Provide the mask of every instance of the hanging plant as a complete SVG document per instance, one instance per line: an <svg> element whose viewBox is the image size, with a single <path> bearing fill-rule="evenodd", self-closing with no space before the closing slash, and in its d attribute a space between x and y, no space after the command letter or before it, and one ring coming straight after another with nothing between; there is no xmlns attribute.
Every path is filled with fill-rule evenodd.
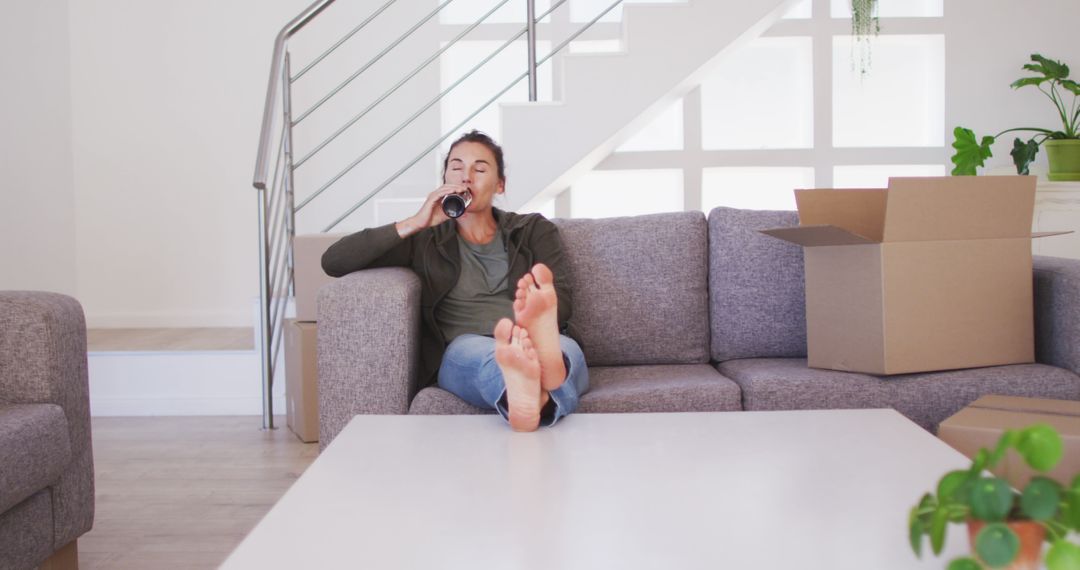
<svg viewBox="0 0 1080 570"><path fill-rule="evenodd" d="M852 35L854 39L853 50L858 51L858 57L852 56L853 68L857 65L859 73L864 75L868 72L871 61L871 48L870 44L871 36L877 36L880 30L880 24L877 14L878 0L851 0L852 24Z"/></svg>

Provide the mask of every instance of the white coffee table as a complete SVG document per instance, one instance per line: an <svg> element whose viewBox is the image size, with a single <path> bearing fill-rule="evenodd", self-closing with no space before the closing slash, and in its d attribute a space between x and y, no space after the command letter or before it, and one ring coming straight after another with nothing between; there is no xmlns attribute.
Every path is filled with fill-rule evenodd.
<svg viewBox="0 0 1080 570"><path fill-rule="evenodd" d="M907 511L948 470L969 466L966 458L892 410L655 414L580 414L565 418L556 427L529 434L514 433L496 416L356 416L223 564L224 569L389 568L565 569L898 568L943 568L949 559L966 551L966 531L952 526L946 552L940 560L926 552L921 562L911 553L907 538Z"/></svg>

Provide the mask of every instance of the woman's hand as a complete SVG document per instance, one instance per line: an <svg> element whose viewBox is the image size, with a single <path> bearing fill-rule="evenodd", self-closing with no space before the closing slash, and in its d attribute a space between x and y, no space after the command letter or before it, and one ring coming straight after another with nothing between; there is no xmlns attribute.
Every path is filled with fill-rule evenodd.
<svg viewBox="0 0 1080 570"><path fill-rule="evenodd" d="M462 194L468 191L465 186L457 184L444 184L428 195L417 214L394 225L400 237L405 238L426 228L435 226L444 222L449 219L443 211L441 205L442 199L446 196L452 194Z"/></svg>

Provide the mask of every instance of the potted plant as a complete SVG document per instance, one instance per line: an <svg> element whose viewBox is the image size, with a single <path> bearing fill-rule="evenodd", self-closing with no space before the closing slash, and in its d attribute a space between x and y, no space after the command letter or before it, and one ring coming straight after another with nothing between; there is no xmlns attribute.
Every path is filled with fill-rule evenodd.
<svg viewBox="0 0 1080 570"><path fill-rule="evenodd" d="M929 536L932 550L937 556L943 548L949 523L967 524L972 556L956 558L947 566L947 570L976 570L984 568L1038 569L1043 542L1050 542L1045 564L1048 570L1070 570L1080 568L1080 547L1066 539L1070 530L1080 530L1080 476L1075 477L1068 487L1046 476L1034 476L1021 492L1012 489L1006 481L983 472L996 466L1011 449L1016 451L1031 468L1043 473L1056 466L1062 456L1062 440L1051 426L1037 424L1021 430L1005 430L994 450L981 449L976 455L969 469L948 472L941 478L934 493L926 493L910 512L909 521L911 547L920 557L924 535Z"/></svg>
<svg viewBox="0 0 1080 570"><path fill-rule="evenodd" d="M1062 130L1027 127L1008 129L993 136L985 136L978 141L974 131L958 126L955 130L953 147L956 151L951 160L955 165L952 175L975 175L977 167L983 166L985 159L992 156L991 146L998 137L1010 132L1027 131L1036 133L1026 141L1016 137L1011 154L1018 174L1029 174L1029 164L1034 160L1041 144L1046 146L1050 169L1048 176L1050 180L1080 180L1080 109L1077 98L1080 93L1080 85L1069 78L1069 67L1063 63L1035 54L1030 56L1033 63L1025 64L1022 69L1034 72L1035 76L1021 78L1011 84L1013 88L1035 86L1051 100L1062 122ZM1067 105L1065 99L1066 93L1073 94Z"/></svg>

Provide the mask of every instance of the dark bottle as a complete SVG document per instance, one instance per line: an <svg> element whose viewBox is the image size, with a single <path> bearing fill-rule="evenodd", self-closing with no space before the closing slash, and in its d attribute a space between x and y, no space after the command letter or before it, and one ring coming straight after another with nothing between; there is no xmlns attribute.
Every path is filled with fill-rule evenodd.
<svg viewBox="0 0 1080 570"><path fill-rule="evenodd" d="M471 192L466 192L462 194L451 194L447 195L443 198L441 203L443 211L449 218L457 218L463 215L470 204L472 200Z"/></svg>

